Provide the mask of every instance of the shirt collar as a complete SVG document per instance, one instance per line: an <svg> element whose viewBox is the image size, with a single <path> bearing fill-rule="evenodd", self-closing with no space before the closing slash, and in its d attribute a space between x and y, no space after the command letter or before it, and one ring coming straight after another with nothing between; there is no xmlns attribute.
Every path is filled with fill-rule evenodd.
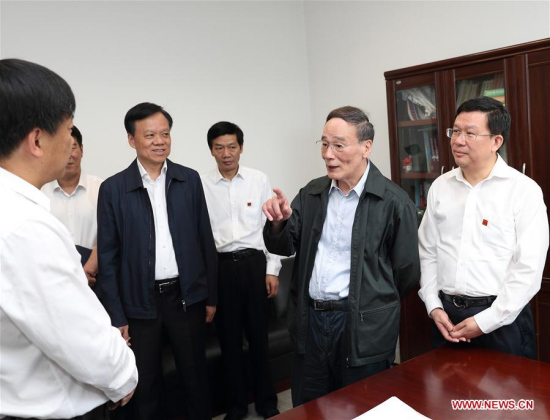
<svg viewBox="0 0 550 420"><path fill-rule="evenodd" d="M367 167L358 183L357 183L355 187L350 190L350 192L353 191L356 193L358 197L360 197L365 185L370 167L370 161L367 161ZM335 188L341 191L337 184L336 180L332 180L331 185L329 189L329 196L332 191Z"/></svg>
<svg viewBox="0 0 550 420"><path fill-rule="evenodd" d="M224 181L230 181L223 177L217 166L213 172L212 170L212 180L214 184ZM245 178L243 173L245 172L243 167L240 164L238 170L233 180L236 177L240 177L241 179Z"/></svg>
<svg viewBox="0 0 550 420"><path fill-rule="evenodd" d="M21 195L47 210L50 211L50 202L49 198L33 185L16 175L0 167L0 185Z"/></svg>
<svg viewBox="0 0 550 420"><path fill-rule="evenodd" d="M137 163L140 175L143 181L144 180L145 180L149 182L153 182L151 178L139 160L140 159L137 159ZM167 170L167 162L165 159L163 166L161 170L161 176L165 175Z"/></svg>
<svg viewBox="0 0 550 420"><path fill-rule="evenodd" d="M508 165L500 155L501 154L497 154L497 160L490 174L487 179L489 179L493 177L496 177L507 178L511 176Z"/></svg>
<svg viewBox="0 0 550 420"><path fill-rule="evenodd" d="M497 152L497 159L488 177L480 182L484 182L493 178L494 177L507 178L511 176L509 169L509 167L502 157ZM470 184L465 178L461 169L462 168L458 168L455 175L457 180Z"/></svg>
<svg viewBox="0 0 550 420"><path fill-rule="evenodd" d="M86 181L87 179L83 172L81 172L78 183L72 194L66 194L64 190L61 187L58 182L58 180L54 180L52 183L53 191L60 191L69 196L73 195L79 188L84 188L82 189L87 190L87 183Z"/></svg>

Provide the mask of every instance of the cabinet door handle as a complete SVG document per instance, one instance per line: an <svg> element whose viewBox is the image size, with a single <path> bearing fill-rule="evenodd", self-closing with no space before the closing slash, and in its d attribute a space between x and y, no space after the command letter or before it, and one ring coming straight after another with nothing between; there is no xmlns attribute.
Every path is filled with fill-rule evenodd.
<svg viewBox="0 0 550 420"><path fill-rule="evenodd" d="M444 172L444 167L445 169L444 164L441 168L441 176Z"/></svg>
<svg viewBox="0 0 550 420"><path fill-rule="evenodd" d="M526 163L523 163L522 170L522 172L525 176L526 168Z"/></svg>

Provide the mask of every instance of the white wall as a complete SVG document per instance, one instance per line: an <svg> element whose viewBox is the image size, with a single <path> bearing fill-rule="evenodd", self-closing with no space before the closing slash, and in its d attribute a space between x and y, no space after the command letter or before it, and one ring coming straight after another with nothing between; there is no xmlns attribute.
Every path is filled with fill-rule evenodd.
<svg viewBox="0 0 550 420"><path fill-rule="evenodd" d="M321 127L328 112L336 107L348 104L358 106L366 111L376 131L371 159L386 176L392 175L390 170L386 91L383 72L539 39L550 36L549 15L549 1L422 1L326 1L312 2L306 1L305 6L312 117L314 129Z"/></svg>
<svg viewBox="0 0 550 420"><path fill-rule="evenodd" d="M215 122L224 119L236 122L245 131L245 151L241 163L267 171L274 185L282 187L290 197L308 180L324 173L324 167L313 142L319 138L326 115L333 108L347 104L359 106L367 111L376 129L372 159L385 175L390 176L389 151L384 71L520 43L550 36L549 1L496 1L482 2L460 1L350 1L215 1L207 2L97 1L4 1L0 3L0 56L21 58L41 63L61 74L73 86L77 99L76 123L85 136L84 166L87 171L106 177L126 167L135 155L127 144L122 121L127 110L138 102L153 101L165 106L174 118L172 159L203 172L214 167L214 162L206 146L206 130Z"/></svg>
<svg viewBox="0 0 550 420"><path fill-rule="evenodd" d="M2 58L17 57L41 63L62 75L73 88L77 101L75 123L84 135L84 169L104 178L127 167L136 154L127 144L123 121L126 111L139 102L150 101L164 106L174 118L172 160L204 172L216 166L206 144L206 132L213 123L224 119L237 123L245 132L245 147L241 163L266 171L275 185L294 192L310 177L308 161L314 160L311 154L309 92L303 9L302 2L51 2L18 2L3 1L2 6Z"/></svg>

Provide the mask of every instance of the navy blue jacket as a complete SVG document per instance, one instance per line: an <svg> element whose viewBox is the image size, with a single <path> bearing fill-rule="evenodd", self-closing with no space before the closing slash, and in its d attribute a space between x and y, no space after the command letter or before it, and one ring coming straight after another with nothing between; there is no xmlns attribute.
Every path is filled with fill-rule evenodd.
<svg viewBox="0 0 550 420"><path fill-rule="evenodd" d="M110 316L114 326L120 327L128 324L127 318L154 319L157 315L154 291L156 254L155 245L155 228L151 203L140 174L136 159L128 168L104 181L100 188L98 202L98 238L97 243L99 270L97 283L98 295ZM186 306L205 300L208 306L217 305L217 255L201 181L198 172L167 160L166 185L166 197L169 228L172 238L179 274L182 298Z"/></svg>

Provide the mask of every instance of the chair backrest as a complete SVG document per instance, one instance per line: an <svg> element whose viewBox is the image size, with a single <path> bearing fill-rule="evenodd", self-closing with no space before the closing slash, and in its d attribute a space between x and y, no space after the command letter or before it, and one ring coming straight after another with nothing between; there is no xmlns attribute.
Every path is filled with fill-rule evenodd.
<svg viewBox="0 0 550 420"><path fill-rule="evenodd" d="M287 310L288 299L293 269L294 261L295 257L294 256L287 258L281 258L282 267L279 273L279 288L278 295L274 299L274 303L277 317L281 318L285 318Z"/></svg>

